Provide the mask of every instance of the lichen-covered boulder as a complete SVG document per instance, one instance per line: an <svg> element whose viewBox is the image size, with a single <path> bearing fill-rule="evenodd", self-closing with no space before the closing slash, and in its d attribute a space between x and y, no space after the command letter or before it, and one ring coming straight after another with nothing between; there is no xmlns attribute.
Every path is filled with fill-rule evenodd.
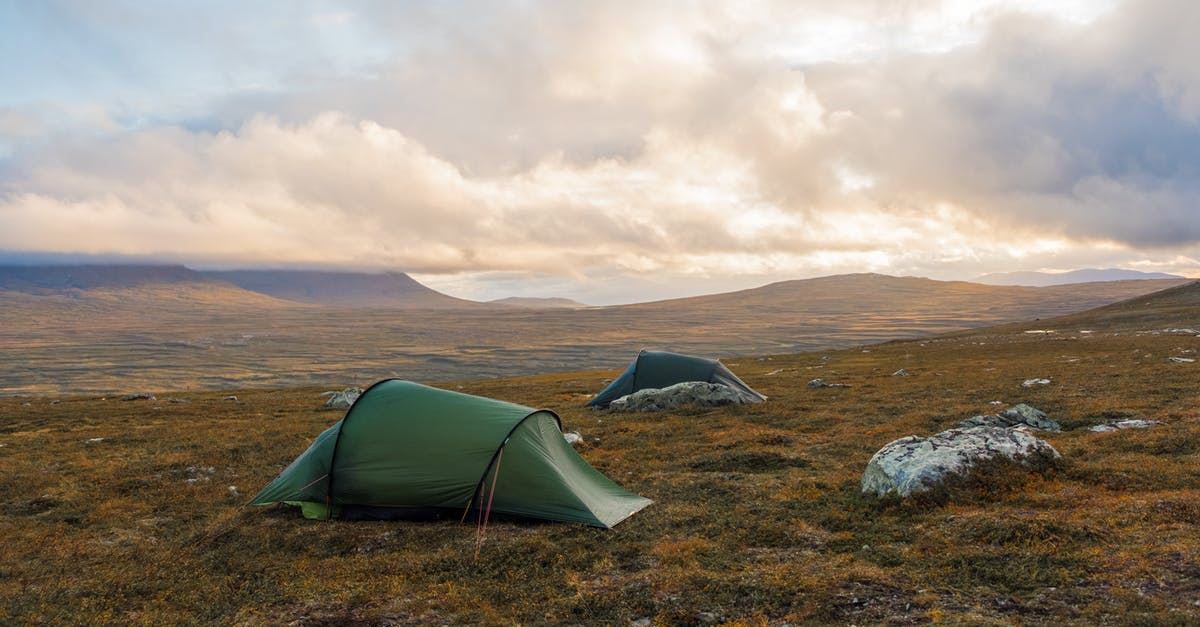
<svg viewBox="0 0 1200 627"><path fill-rule="evenodd" d="M642 412L665 411L688 405L709 406L718 406L744 403L743 397L735 390L723 385L705 382L682 382L668 387L643 389L612 401L608 407L609 411L628 412Z"/></svg>
<svg viewBox="0 0 1200 627"><path fill-rule="evenodd" d="M882 448L870 459L861 481L862 493L881 497L889 495L904 497L938 487L950 477L964 475L981 462L1001 458L1036 469L1044 468L1060 457L1059 453L1049 444L1020 429L1010 429L994 426L979 426L946 430L929 437L910 436L893 441Z"/></svg>

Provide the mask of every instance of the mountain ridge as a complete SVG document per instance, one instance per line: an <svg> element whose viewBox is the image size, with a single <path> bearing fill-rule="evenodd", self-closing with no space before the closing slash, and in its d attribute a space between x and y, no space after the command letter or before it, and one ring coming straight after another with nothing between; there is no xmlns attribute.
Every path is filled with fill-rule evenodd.
<svg viewBox="0 0 1200 627"><path fill-rule="evenodd" d="M991 285L1031 286L1036 287L1092 282L1103 282L1127 280L1181 279L1188 278L1178 275L1156 272L1152 273L1114 268L1102 269L1088 268L1059 273L1028 271L1020 271L985 274L975 278L973 282Z"/></svg>
<svg viewBox="0 0 1200 627"><path fill-rule="evenodd" d="M402 272L368 273L308 270L231 270L227 271L206 271L201 274L228 282L248 290L291 301L311 304L346 307L387 307L433 309L487 308L488 304L454 297L432 289Z"/></svg>

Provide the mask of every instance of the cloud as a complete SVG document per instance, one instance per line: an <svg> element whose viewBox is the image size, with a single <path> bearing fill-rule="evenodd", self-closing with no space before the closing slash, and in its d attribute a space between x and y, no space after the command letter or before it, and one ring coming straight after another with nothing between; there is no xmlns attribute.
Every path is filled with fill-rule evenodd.
<svg viewBox="0 0 1200 627"><path fill-rule="evenodd" d="M134 101L54 101L50 108L0 102L0 221L0 249L170 257L227 265L316 265L501 276L567 276L578 282L664 277L710 281L744 274L763 279L860 270L937 275L1005 269L1016 263L1055 266L1102 251L1113 266L1200 257L1200 75L1195 66L1200 9L1187 2L1063 3L1052 16L1039 3L967 2L772 2L746 4L638 3L370 3L335 12L304 4L264 17L265 31L229 27L199 16L224 47L218 65L205 64L203 39L176 28L179 46L148 36L182 72L197 71L191 85L140 53L142 40L112 43L122 20L107 12L70 27L102 41L110 64L136 55ZM147 76L186 88L156 106ZM310 35L321 43L288 58L285 33ZM137 24L152 25L170 17L131 5ZM80 73L93 84L119 71L92 72L80 53Z"/></svg>

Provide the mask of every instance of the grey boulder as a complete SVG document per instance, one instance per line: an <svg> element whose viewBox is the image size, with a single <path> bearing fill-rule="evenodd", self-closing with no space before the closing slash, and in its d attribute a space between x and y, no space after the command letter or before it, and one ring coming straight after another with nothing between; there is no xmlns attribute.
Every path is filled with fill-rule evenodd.
<svg viewBox="0 0 1200 627"><path fill-rule="evenodd" d="M889 495L904 497L938 487L951 477L964 475L981 462L1001 458L1036 469L1044 468L1060 457L1059 453L1049 444L1020 429L1010 429L994 426L975 426L977 427L951 429L928 437L910 436L896 440L884 446L870 460L861 480L861 493L882 497Z"/></svg>
<svg viewBox="0 0 1200 627"><path fill-rule="evenodd" d="M626 412L642 412L665 411L688 405L713 406L740 404L744 402L736 390L723 385L699 381L678 383L664 388L650 388L640 390L612 401L608 407L609 411Z"/></svg>

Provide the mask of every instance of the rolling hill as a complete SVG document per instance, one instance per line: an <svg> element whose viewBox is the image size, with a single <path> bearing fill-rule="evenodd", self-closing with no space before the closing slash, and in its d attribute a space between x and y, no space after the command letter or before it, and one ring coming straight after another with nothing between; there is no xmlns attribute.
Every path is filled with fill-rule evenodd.
<svg viewBox="0 0 1200 627"><path fill-rule="evenodd" d="M994 286L863 274L784 282L738 292L633 305L571 309L483 305L449 309L340 307L289 301L245 290L206 275L207 283L153 284L120 290L118 295L98 297L95 290L47 297L0 289L0 392L123 392L132 389L191 389L316 384L333 386L370 383L387 376L422 379L479 378L624 365L641 348L659 348L721 357L838 348L1071 313L1182 284L1175 280L1098 283L1040 288ZM211 289L214 299L197 298Z"/></svg>
<svg viewBox="0 0 1200 627"><path fill-rule="evenodd" d="M1076 313L1064 315L1047 321L1027 321L998 328L1002 330L1089 331L1100 329L1117 332L1151 333L1197 331L1192 335L1200 335L1200 281L1192 281L1185 284Z"/></svg>

